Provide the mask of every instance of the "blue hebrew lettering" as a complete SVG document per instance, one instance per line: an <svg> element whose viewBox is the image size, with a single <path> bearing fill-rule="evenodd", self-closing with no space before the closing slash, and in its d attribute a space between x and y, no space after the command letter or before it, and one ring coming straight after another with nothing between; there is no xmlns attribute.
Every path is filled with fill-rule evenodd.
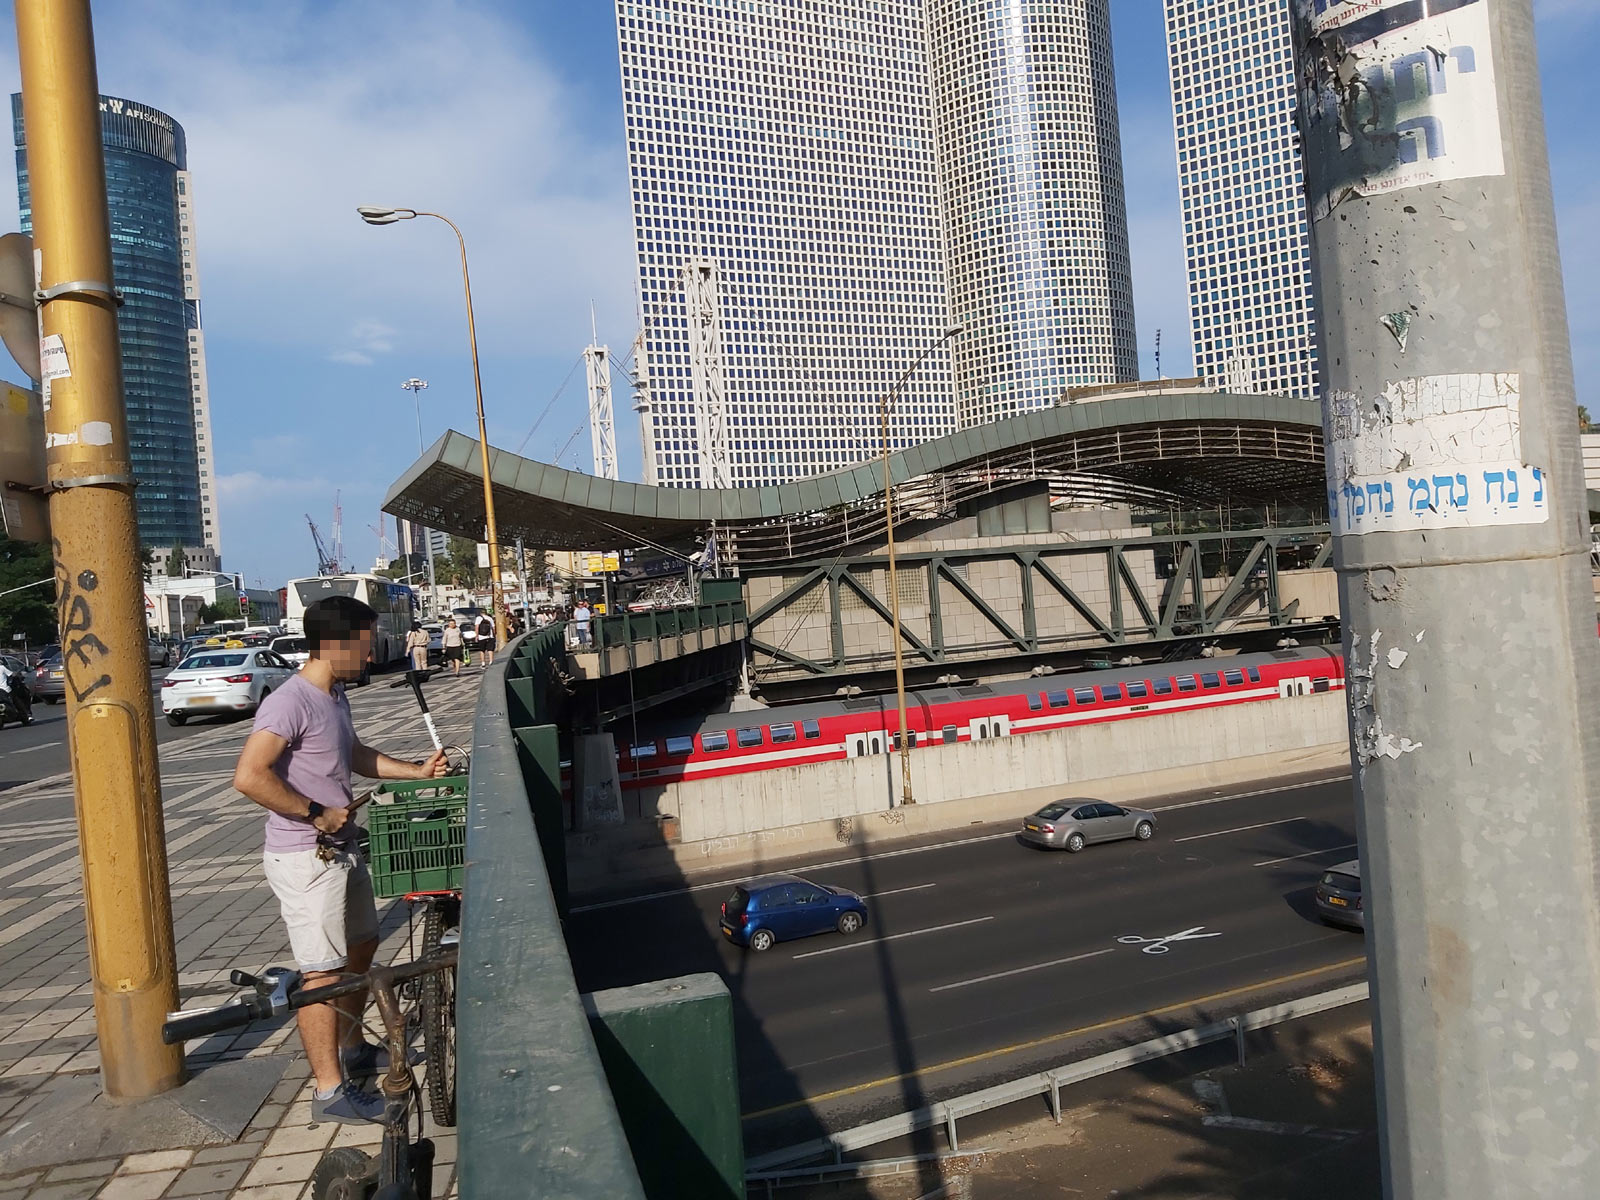
<svg viewBox="0 0 1600 1200"><path fill-rule="evenodd" d="M1425 73L1426 87L1425 96L1445 92L1447 88L1443 67L1443 56L1427 49L1395 59L1391 65L1394 75L1395 100L1403 102L1415 100L1417 96L1416 68L1421 67Z"/></svg>
<svg viewBox="0 0 1600 1200"><path fill-rule="evenodd" d="M1532 499L1534 504L1543 504L1544 492L1542 474L1541 468L1533 468L1532 471L1536 490Z"/></svg>
<svg viewBox="0 0 1600 1200"><path fill-rule="evenodd" d="M1432 479L1434 491L1434 506L1437 508L1446 506L1452 503L1452 487L1454 480L1451 475L1435 475Z"/></svg>
<svg viewBox="0 0 1600 1200"><path fill-rule="evenodd" d="M1506 473L1510 488L1507 498L1507 502L1512 505L1517 505L1519 501L1520 491L1518 481L1518 473L1514 470L1508 469Z"/></svg>
<svg viewBox="0 0 1600 1200"><path fill-rule="evenodd" d="M1407 481L1411 494L1409 504L1411 511L1419 511L1431 507L1431 491L1429 481L1425 478L1420 479L1408 477ZM1419 490L1421 494L1420 500L1418 496Z"/></svg>
<svg viewBox="0 0 1600 1200"><path fill-rule="evenodd" d="M1342 485L1341 491L1346 501L1346 512L1348 521L1353 522L1365 512L1365 498L1361 489L1353 486L1347 482Z"/></svg>
<svg viewBox="0 0 1600 1200"><path fill-rule="evenodd" d="M1439 119L1430 115L1397 122L1395 126L1395 134L1400 137L1399 157L1402 162L1413 163L1418 160L1418 139L1414 137L1409 138L1402 136L1408 133L1420 133L1426 145L1427 158L1431 160L1441 157L1445 154L1443 127Z"/></svg>
<svg viewBox="0 0 1600 1200"><path fill-rule="evenodd" d="M1459 473L1455 476L1457 491L1452 498L1454 504L1458 507L1466 507L1469 503L1470 495L1466 476Z"/></svg>
<svg viewBox="0 0 1600 1200"><path fill-rule="evenodd" d="M1448 51L1446 57L1455 59L1459 74L1475 73L1475 52L1471 46L1462 45L1453 47Z"/></svg>
<svg viewBox="0 0 1600 1200"><path fill-rule="evenodd" d="M1370 483L1366 485L1365 490L1367 496L1370 500L1370 506L1374 514L1393 511L1392 484L1386 481L1381 483ZM1389 497L1386 505L1383 500L1386 489Z"/></svg>
<svg viewBox="0 0 1600 1200"><path fill-rule="evenodd" d="M1486 494L1486 502L1493 503L1494 497L1490 486L1498 485L1500 492L1500 501L1504 502L1506 497L1505 476L1502 471L1483 471Z"/></svg>
<svg viewBox="0 0 1600 1200"><path fill-rule="evenodd" d="M1394 511L1395 503L1392 482L1385 480L1382 485L1385 496L1383 510L1386 514Z"/></svg>

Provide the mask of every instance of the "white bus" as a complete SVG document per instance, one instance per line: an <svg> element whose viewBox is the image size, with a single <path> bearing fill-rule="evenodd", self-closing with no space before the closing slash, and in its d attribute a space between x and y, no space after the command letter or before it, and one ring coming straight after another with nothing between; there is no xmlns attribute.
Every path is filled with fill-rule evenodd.
<svg viewBox="0 0 1600 1200"><path fill-rule="evenodd" d="M372 647L372 662L381 668L406 657L405 639L413 623L418 620L416 602L412 588L380 576L368 574L346 574L337 576L315 577L291 580L287 584L287 613L284 626L289 633L302 634L305 608L319 600L334 596L351 596L370 606L377 614Z"/></svg>

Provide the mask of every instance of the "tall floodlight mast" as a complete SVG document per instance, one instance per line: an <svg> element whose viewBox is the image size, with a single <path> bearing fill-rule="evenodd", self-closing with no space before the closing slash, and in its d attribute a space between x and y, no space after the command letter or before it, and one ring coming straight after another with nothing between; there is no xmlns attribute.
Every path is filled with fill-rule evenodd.
<svg viewBox="0 0 1600 1200"><path fill-rule="evenodd" d="M587 368L590 423L595 477L615 480L619 478L616 448L609 348L598 344L593 305L591 304L591 342L584 352Z"/></svg>

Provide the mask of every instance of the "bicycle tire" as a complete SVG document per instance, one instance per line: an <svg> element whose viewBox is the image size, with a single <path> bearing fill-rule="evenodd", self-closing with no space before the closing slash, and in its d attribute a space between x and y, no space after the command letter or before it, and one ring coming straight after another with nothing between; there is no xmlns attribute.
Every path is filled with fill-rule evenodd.
<svg viewBox="0 0 1600 1200"><path fill-rule="evenodd" d="M448 970L430 973L422 978L421 1006L426 1057L426 1083L431 1115L440 1127L454 1127L456 1123L455 994L456 973L453 967ZM446 905L435 902L427 906L422 939L422 955L424 959L439 948L445 927Z"/></svg>

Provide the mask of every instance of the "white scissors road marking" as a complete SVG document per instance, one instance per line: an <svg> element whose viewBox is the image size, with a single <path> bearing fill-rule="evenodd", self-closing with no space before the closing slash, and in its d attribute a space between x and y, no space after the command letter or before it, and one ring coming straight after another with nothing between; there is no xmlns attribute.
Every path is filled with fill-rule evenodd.
<svg viewBox="0 0 1600 1200"><path fill-rule="evenodd" d="M1206 927L1201 925L1165 937L1147 938L1136 935L1123 935L1116 940L1122 944L1141 945L1143 954L1164 954L1169 952L1171 943L1220 936L1220 932L1204 933L1199 932Z"/></svg>

